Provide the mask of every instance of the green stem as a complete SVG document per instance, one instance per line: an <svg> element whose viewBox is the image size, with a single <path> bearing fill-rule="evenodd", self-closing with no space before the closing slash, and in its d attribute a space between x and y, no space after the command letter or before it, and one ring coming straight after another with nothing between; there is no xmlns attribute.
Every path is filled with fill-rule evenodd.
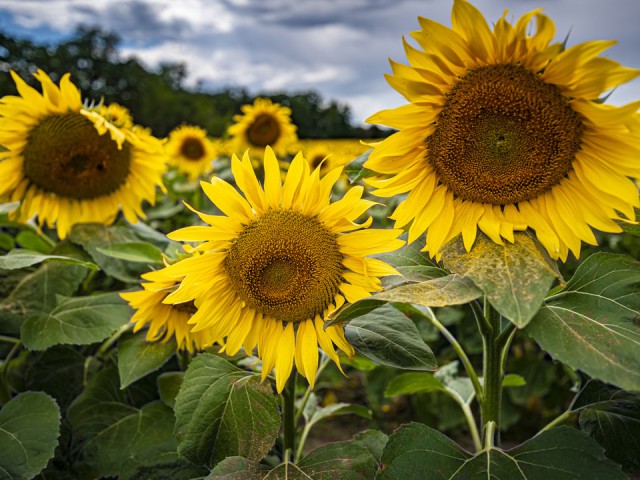
<svg viewBox="0 0 640 480"><path fill-rule="evenodd" d="M303 452L303 448L311 428L311 424L306 424L301 435L295 456L295 462L297 463L301 457Z"/></svg>
<svg viewBox="0 0 640 480"><path fill-rule="evenodd" d="M7 380L7 368L11 360L19 350L22 345L21 341L16 341L13 346L6 356L3 361L0 365L0 405L4 405L11 399L11 395L9 387Z"/></svg>
<svg viewBox="0 0 640 480"><path fill-rule="evenodd" d="M114 343L126 332L133 328L133 323L128 323L123 325L115 332L101 345L96 354L96 357L102 359L106 354Z"/></svg>
<svg viewBox="0 0 640 480"><path fill-rule="evenodd" d="M483 394L483 389L478 378L477 374L466 353L463 348L457 340L451 333L442 323L438 321L435 315L429 315L429 319L432 323L449 342L454 350L457 354L465 368L474 388L476 397L480 403L482 402Z"/></svg>
<svg viewBox="0 0 640 480"><path fill-rule="evenodd" d="M296 423L295 422L295 389L297 376L297 372L294 368L288 380L283 393L283 405L284 439L283 444L284 454L284 458L288 459L292 452L294 452L295 444Z"/></svg>
<svg viewBox="0 0 640 480"><path fill-rule="evenodd" d="M567 410L550 422L539 431L542 432L550 429L563 423L569 419L573 412L569 410Z"/></svg>
<svg viewBox="0 0 640 480"><path fill-rule="evenodd" d="M304 394L296 411L294 422L297 426L299 420L303 413L306 405L310 397L312 390L310 386L308 386ZM328 356L322 355L320 364L316 374L316 382L319 377L321 373L326 367L329 364L330 360ZM305 443L301 439L301 444Z"/></svg>
<svg viewBox="0 0 640 480"><path fill-rule="evenodd" d="M11 337L2 335L0 335L0 341L9 343L13 343L15 344L20 343L20 340L16 338Z"/></svg>
<svg viewBox="0 0 640 480"><path fill-rule="evenodd" d="M487 438L488 434L493 437L493 432L499 429L503 374L503 345L498 343L500 324L500 315L491 307L490 303L485 301L484 310L484 320L490 327L483 332L484 355L483 367L484 395L481 404L481 414L485 444L488 442L495 443L494 438ZM493 421L493 429L486 428Z"/></svg>
<svg viewBox="0 0 640 480"><path fill-rule="evenodd" d="M474 416L469 404L472 400L470 398L468 403L464 400L459 393L449 387L445 387L444 390L460 407L467 421L476 450L476 452L482 450L482 444Z"/></svg>

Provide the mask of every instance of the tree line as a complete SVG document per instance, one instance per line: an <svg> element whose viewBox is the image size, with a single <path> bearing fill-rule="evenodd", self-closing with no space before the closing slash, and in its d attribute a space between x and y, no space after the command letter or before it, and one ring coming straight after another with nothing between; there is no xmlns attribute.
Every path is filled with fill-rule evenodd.
<svg viewBox="0 0 640 480"><path fill-rule="evenodd" d="M386 136L390 131L373 126L366 128L351 125L349 107L334 101L326 103L316 91L270 93L251 96L245 87L226 88L216 91L206 91L198 86L192 90L184 85L188 67L182 63L163 63L153 70L147 68L134 58L123 58L119 52L120 38L115 34L97 28L79 27L71 37L54 45L39 44L0 32L0 70L8 73L0 75L0 96L16 94L16 88L8 72L11 68L34 87L38 82L30 75L37 68L43 69L56 81L65 73L70 72L74 83L81 91L84 98L119 103L130 110L136 122L152 129L155 135L164 136L177 126L184 123L199 125L207 130L211 136L224 136L226 129L243 104L252 103L256 96L266 97L292 109L292 122L297 125L299 138L374 138Z"/></svg>

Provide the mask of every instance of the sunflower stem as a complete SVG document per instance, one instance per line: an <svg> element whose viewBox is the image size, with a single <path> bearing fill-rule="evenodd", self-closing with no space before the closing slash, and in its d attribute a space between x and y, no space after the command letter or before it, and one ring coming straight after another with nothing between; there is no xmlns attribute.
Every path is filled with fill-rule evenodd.
<svg viewBox="0 0 640 480"><path fill-rule="evenodd" d="M0 406L5 405L11 398L11 394L10 389L7 378L7 373L9 364L12 359L20 349L22 345L21 341L17 341L10 350L6 356L0 364Z"/></svg>
<svg viewBox="0 0 640 480"><path fill-rule="evenodd" d="M283 392L283 412L284 434L283 445L284 455L284 459L289 460L289 456L295 451L295 437L296 431L295 412L295 390L297 375L296 369L294 367Z"/></svg>
<svg viewBox="0 0 640 480"><path fill-rule="evenodd" d="M310 385L306 390L299 404L295 414L294 423L297 425L300 418L303 414L304 410L313 391ZM322 355L320 364L316 374L316 382L319 377L321 373L326 367L329 363L330 360L328 356Z"/></svg>
<svg viewBox="0 0 640 480"><path fill-rule="evenodd" d="M504 347L506 342L501 343L497 341L500 336L500 315L493 308L488 301L484 301L484 321L489 328L480 328L483 338L484 351L483 366L483 397L480 403L484 440L485 445L497 443L494 434L499 433L500 425L500 416L502 389L504 356Z"/></svg>
<svg viewBox="0 0 640 480"><path fill-rule="evenodd" d="M483 394L483 390L475 370L463 348L454 336L442 323L438 321L435 315L430 315L429 319L431 322L449 342L464 366L474 388L476 397L480 403L482 402Z"/></svg>

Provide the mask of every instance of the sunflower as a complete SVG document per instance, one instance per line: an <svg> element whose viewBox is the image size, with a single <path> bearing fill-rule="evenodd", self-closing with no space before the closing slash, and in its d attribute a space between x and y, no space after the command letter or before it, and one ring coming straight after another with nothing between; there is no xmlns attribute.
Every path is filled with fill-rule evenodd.
<svg viewBox="0 0 640 480"><path fill-rule="evenodd" d="M619 108L603 104L598 98L605 92L638 76L640 72L598 55L616 42L593 40L565 49L561 43L551 43L556 31L553 22L538 10L525 14L513 26L502 16L491 30L481 13L465 0L454 0L451 29L426 18L419 18L421 29L411 34L423 50L404 44L410 66L391 62L393 74L386 79L411 103L372 115L367 122L387 125L400 130L375 146L365 166L378 174L368 180L380 197L409 193L392 215L396 228L409 226L409 243L427 231L425 250L434 256L445 242L461 233L466 249L470 251L479 228L495 242L513 241L513 231L531 228L552 257L566 260L569 250L578 258L582 242L597 244L592 228L607 232L621 232L618 220L635 219L634 208L639 206L638 191L632 179L640 176L640 137L633 126L640 101ZM535 17L536 33L528 36L528 25Z"/></svg>
<svg viewBox="0 0 640 480"><path fill-rule="evenodd" d="M215 340L208 329L204 329L197 332L191 332L191 326L188 321L197 310L193 302L188 302L174 305L161 303L176 284L176 280L166 274L164 269L143 274L142 278L149 281L142 284L143 290L121 293L120 296L130 304L136 310L130 321L135 324L134 333L148 325L146 340L150 342L160 341L165 342L175 336L178 350L186 350L192 353L212 344Z"/></svg>
<svg viewBox="0 0 640 480"><path fill-rule="evenodd" d="M126 128L119 128L101 114L100 110L109 107L84 108L78 89L71 83L69 73L62 77L59 88L43 71L39 70L35 75L42 85L42 95L26 84L19 76L11 72L20 96L7 96L0 99L0 142L10 150L0 153L0 201L21 201L20 208L12 213L12 218L24 222L37 215L39 224L51 227L56 224L59 237L65 238L73 224L89 222L108 224L113 222L120 207L127 221L134 223L144 215L140 204L145 200L154 204L156 185L162 187L161 179L164 168L161 143L149 134L137 134Z"/></svg>
<svg viewBox="0 0 640 480"><path fill-rule="evenodd" d="M256 98L252 105L244 105L240 108L244 114L233 116L235 123L228 127L227 133L233 138L233 153L243 152L247 149L257 150L261 157L265 147L270 146L278 156L285 156L295 148L298 140L296 133L297 127L291 123L291 110L264 98Z"/></svg>
<svg viewBox="0 0 640 480"><path fill-rule="evenodd" d="M132 117L128 109L116 103L113 103L108 105L102 104L98 106L98 113L104 117L109 122L119 128L130 129L134 126Z"/></svg>
<svg viewBox="0 0 640 480"><path fill-rule="evenodd" d="M344 166L351 161L367 150L366 146L360 145L359 141L350 139L323 139L321 140L300 140L300 147L311 168L314 169L321 165L320 173L325 174L330 171L339 166ZM336 183L336 189L343 192L348 186L348 180L347 175L343 173L340 178Z"/></svg>
<svg viewBox="0 0 640 480"><path fill-rule="evenodd" d="M234 155L232 159L232 172L244 198L228 183L214 176L211 182L200 182L205 193L224 214L217 216L196 212L207 225L187 227L168 234L171 239L198 243L193 251L201 253L169 266L166 271L180 281L179 288L165 298L164 303L194 302L199 309L188 322L195 325L193 331L211 329L214 338L226 337L224 351L233 356L242 347L251 353L256 345L261 359L263 381L275 366L277 392L282 390L295 362L296 369L313 385L318 365L318 345L339 367L340 361L333 344L348 355L353 355L353 348L346 342L342 326L323 327L325 318L347 301L354 302L382 289L379 276L398 274L395 269L381 261L365 256L394 250L405 243L396 238L402 231L369 229L371 218L360 224L355 222L374 202L362 199L363 188L359 186L350 190L341 200L331 203L330 192L342 169L337 167L322 178L318 169L311 171L301 153L294 157L283 184L278 161L268 146L264 156L265 173L264 190L259 184L246 152L241 161Z"/></svg>
<svg viewBox="0 0 640 480"><path fill-rule="evenodd" d="M170 132L169 136L169 140L165 147L170 164L176 166L178 170L187 174L189 180L194 181L202 175L209 173L212 169L212 161L216 158L217 154L213 144L207 137L207 131L202 128L197 126L183 125Z"/></svg>

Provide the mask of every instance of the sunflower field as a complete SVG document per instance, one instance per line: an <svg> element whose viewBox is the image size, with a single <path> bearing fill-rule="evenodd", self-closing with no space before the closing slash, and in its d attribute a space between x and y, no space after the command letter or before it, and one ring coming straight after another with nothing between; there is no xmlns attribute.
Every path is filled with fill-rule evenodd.
<svg viewBox="0 0 640 480"><path fill-rule="evenodd" d="M640 478L640 201L640 100L620 107L606 103L606 93L640 75L602 54L616 42L597 40L576 44L557 40L553 21L537 9L510 23L506 14L490 22L467 0L453 0L450 28L423 16L405 44L405 63L392 61L387 83L407 100L403 106L372 113L369 130L349 127L347 112L308 96L219 97L189 96L170 80L181 75L177 70L147 79L175 103L200 114L184 115L172 126L161 113L151 117L132 89L88 98L74 74L15 61L0 83L11 91L0 98L0 479L355 480L571 480ZM3 37L12 53L23 48ZM148 75L129 62L130 73ZM33 46L32 59L47 56Z"/></svg>

